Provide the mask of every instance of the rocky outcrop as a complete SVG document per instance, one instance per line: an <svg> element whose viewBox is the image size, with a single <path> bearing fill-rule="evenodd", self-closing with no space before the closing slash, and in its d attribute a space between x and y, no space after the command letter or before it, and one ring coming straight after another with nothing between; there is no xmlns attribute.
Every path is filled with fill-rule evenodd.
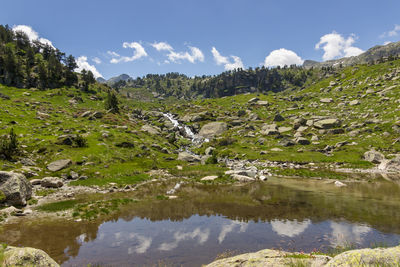
<svg viewBox="0 0 400 267"><path fill-rule="evenodd" d="M59 265L46 253L42 250L28 247L24 247L22 248L9 246L5 249L4 254L3 261L1 266L29 266L52 267L58 267Z"/></svg>
<svg viewBox="0 0 400 267"><path fill-rule="evenodd" d="M340 126L340 121L338 119L332 118L334 119L326 119L318 121L314 123L314 127L321 129L328 129L335 128L339 126Z"/></svg>
<svg viewBox="0 0 400 267"><path fill-rule="evenodd" d="M315 255L308 257L301 258L297 258L295 255L300 253L292 253L275 250L266 249L253 253L249 253L243 254L229 258L218 260L205 266L208 267L229 267L262 266L268 267L285 266L323 266L331 259L329 256L319 255Z"/></svg>
<svg viewBox="0 0 400 267"><path fill-rule="evenodd" d="M25 206L27 200L31 198L32 192L32 186L28 180L26 179L24 175L17 173L0 171L0 192L4 193L5 198L5 202L10 205L14 205Z"/></svg>
<svg viewBox="0 0 400 267"><path fill-rule="evenodd" d="M221 134L227 130L227 124L224 122L210 122L212 123L205 124L201 129L199 133L199 135L205 138L211 139Z"/></svg>
<svg viewBox="0 0 400 267"><path fill-rule="evenodd" d="M371 150L364 153L364 159L367 161L374 163L378 163L382 162L385 158L385 156L381 153L374 150Z"/></svg>
<svg viewBox="0 0 400 267"><path fill-rule="evenodd" d="M336 256L330 261L328 262L327 267L352 266L398 266L400 261L400 246L389 248L363 249L347 251Z"/></svg>
<svg viewBox="0 0 400 267"><path fill-rule="evenodd" d="M324 255L304 254L287 252L267 249L252 253L243 254L228 258L218 260L206 265L207 267L250 266L322 266L328 267L351 266L398 266L400 258L400 246L390 248L362 249L344 252L332 258Z"/></svg>
<svg viewBox="0 0 400 267"><path fill-rule="evenodd" d="M382 161L378 167L381 170L389 172L393 172L400 173L400 156L395 157L397 158L386 160L382 160Z"/></svg>

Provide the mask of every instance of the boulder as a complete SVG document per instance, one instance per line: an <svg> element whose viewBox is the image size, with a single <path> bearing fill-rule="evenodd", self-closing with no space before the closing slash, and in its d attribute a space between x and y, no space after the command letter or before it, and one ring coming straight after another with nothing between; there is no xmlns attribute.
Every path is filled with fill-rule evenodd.
<svg viewBox="0 0 400 267"><path fill-rule="evenodd" d="M381 163L385 158L385 156L381 153L374 150L371 150L364 153L364 159L367 161L374 163Z"/></svg>
<svg viewBox="0 0 400 267"><path fill-rule="evenodd" d="M197 162L201 161L200 157L196 155L186 152L180 152L178 155L178 160L190 162Z"/></svg>
<svg viewBox="0 0 400 267"><path fill-rule="evenodd" d="M26 205L26 201L31 198L32 192L32 186L28 180L26 179L24 175L18 173L10 172L0 171L0 193L2 192L5 198L4 201L10 205L22 205L22 206Z"/></svg>
<svg viewBox="0 0 400 267"><path fill-rule="evenodd" d="M350 107L351 106L360 105L360 101L358 100L353 100L349 102Z"/></svg>
<svg viewBox="0 0 400 267"><path fill-rule="evenodd" d="M255 97L253 98L252 98L247 102L250 104L257 103L255 102L259 101L259 98Z"/></svg>
<svg viewBox="0 0 400 267"><path fill-rule="evenodd" d="M400 257L400 246L389 248L361 249L348 251L340 254L336 256L325 265L326 267L351 266L398 266Z"/></svg>
<svg viewBox="0 0 400 267"><path fill-rule="evenodd" d="M233 177L232 178L235 180L242 182L250 182L255 181L255 178L250 177L248 176L236 174L235 174L231 176Z"/></svg>
<svg viewBox="0 0 400 267"><path fill-rule="evenodd" d="M284 266L309 266L313 267L319 266L323 266L332 258L324 255L315 255L312 257L303 257L299 255L301 253L293 253L276 250L267 249L256 252L243 254L228 258L221 259L213 262L205 266L208 267L238 267L263 266L267 267Z"/></svg>
<svg viewBox="0 0 400 267"><path fill-rule="evenodd" d="M382 160L382 161L378 167L381 171L382 170L390 172L400 172L400 156L397 156L396 158L388 160Z"/></svg>
<svg viewBox="0 0 400 267"><path fill-rule="evenodd" d="M278 114L275 115L273 121L278 122L286 120L285 119L282 115L278 113Z"/></svg>
<svg viewBox="0 0 400 267"><path fill-rule="evenodd" d="M3 259L2 266L29 266L58 267L59 265L46 253L42 250L28 247L15 247L9 246L5 249Z"/></svg>
<svg viewBox="0 0 400 267"><path fill-rule="evenodd" d="M269 102L268 101L264 101L260 100L256 102L257 105L264 106L268 106L269 104Z"/></svg>
<svg viewBox="0 0 400 267"><path fill-rule="evenodd" d="M321 129L327 129L334 128L340 126L340 121L338 119L334 118L330 119L326 119L318 121L314 123L314 127Z"/></svg>
<svg viewBox="0 0 400 267"><path fill-rule="evenodd" d="M221 134L227 130L227 124L224 122L210 122L212 123L205 124L201 129L199 133L199 135L205 138L211 139Z"/></svg>
<svg viewBox="0 0 400 267"><path fill-rule="evenodd" d="M47 169L54 172L61 170L67 167L72 164L72 161L69 159L63 159L55 161L47 165Z"/></svg>
<svg viewBox="0 0 400 267"><path fill-rule="evenodd" d="M56 177L46 177L41 180L41 186L47 188L58 188L63 186L63 182L60 178Z"/></svg>
<svg viewBox="0 0 400 267"><path fill-rule="evenodd" d="M146 132L153 135L157 135L160 134L161 131L160 130L157 126L157 128L149 125L144 125L143 127L142 125L141 131Z"/></svg>
<svg viewBox="0 0 400 267"><path fill-rule="evenodd" d="M332 103L333 101L333 99L331 98L324 98L320 99L320 102L323 103Z"/></svg>

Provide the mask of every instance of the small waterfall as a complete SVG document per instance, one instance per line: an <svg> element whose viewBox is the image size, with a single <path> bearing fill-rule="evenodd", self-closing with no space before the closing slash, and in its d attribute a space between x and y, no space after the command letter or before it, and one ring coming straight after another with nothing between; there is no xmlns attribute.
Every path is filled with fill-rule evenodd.
<svg viewBox="0 0 400 267"><path fill-rule="evenodd" d="M163 113L164 117L165 117L171 121L175 128L177 128L181 130L183 129L187 137L189 137L194 144L199 145L200 145L204 142L209 142L209 140L193 133L193 132L189 127L185 125L181 125L178 120L174 119L173 115L169 113Z"/></svg>

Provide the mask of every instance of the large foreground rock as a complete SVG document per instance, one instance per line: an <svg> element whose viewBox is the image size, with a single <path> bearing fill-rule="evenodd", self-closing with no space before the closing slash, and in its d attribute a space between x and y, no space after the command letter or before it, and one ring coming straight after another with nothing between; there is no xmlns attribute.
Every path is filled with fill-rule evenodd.
<svg viewBox="0 0 400 267"><path fill-rule="evenodd" d="M4 257L1 266L30 266L51 267L55 267L59 266L48 254L41 250L33 248L27 247L22 248L9 246L5 249L4 253Z"/></svg>
<svg viewBox="0 0 400 267"><path fill-rule="evenodd" d="M212 123L205 124L201 129L199 133L199 135L205 138L211 139L221 134L225 131L227 130L227 124L224 122L210 122Z"/></svg>
<svg viewBox="0 0 400 267"><path fill-rule="evenodd" d="M62 159L60 160L54 161L47 165L47 169L54 172L61 170L69 166L72 162L70 159Z"/></svg>
<svg viewBox="0 0 400 267"><path fill-rule="evenodd" d="M292 253L274 250L267 249L252 253L243 254L229 258L218 260L206 266L209 267L232 267L230 266L242 267L249 266L247 267L262 266L268 267L285 266L324 266L331 258L328 256L316 255L311 258L298 259L290 256L296 253Z"/></svg>
<svg viewBox="0 0 400 267"><path fill-rule="evenodd" d="M28 180L26 179L24 175L17 173L0 171L0 190L5 196L5 202L11 205L20 205L25 206L27 200L31 198L32 192L32 186Z"/></svg>
<svg viewBox="0 0 400 267"><path fill-rule="evenodd" d="M391 248L387 248L365 249L353 250L342 253L334 257L326 266L332 267L347 266L399 266L400 260L400 246Z"/></svg>

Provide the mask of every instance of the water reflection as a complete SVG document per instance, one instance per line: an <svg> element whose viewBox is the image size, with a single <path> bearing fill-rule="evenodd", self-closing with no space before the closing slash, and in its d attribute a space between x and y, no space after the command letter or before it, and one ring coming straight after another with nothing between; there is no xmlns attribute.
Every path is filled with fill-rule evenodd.
<svg viewBox="0 0 400 267"><path fill-rule="evenodd" d="M283 236L293 237L298 235L304 232L311 223L311 221L309 220L305 220L301 222L299 222L296 220L291 221L289 220L272 220L270 223L272 227L272 228L278 235Z"/></svg>
<svg viewBox="0 0 400 267"><path fill-rule="evenodd" d="M212 261L218 254L228 250L241 252L254 251L266 248L277 248L310 251L315 248L323 250L333 246L355 243L362 247L371 246L371 243L380 242L390 245L397 245L399 241L400 227L400 190L398 186L390 183L361 183L351 184L345 188L338 188L320 181L311 181L271 179L266 183L256 183L243 186L207 186L189 185L182 188L178 199L172 200L143 201L127 206L118 214L92 222L56 221L23 221L19 224L6 225L0 235L0 241L13 245L30 246L43 249L59 262L67 266L74 265L81 266L90 263L122 266L127 262L133 262L137 265L153 265L159 260L164 260L175 265L199 265Z"/></svg>

